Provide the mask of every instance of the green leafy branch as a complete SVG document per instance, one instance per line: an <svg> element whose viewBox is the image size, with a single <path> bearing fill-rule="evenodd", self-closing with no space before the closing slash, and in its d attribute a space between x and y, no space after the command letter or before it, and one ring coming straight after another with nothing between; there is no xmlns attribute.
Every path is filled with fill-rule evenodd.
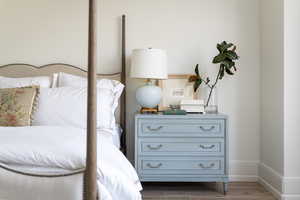
<svg viewBox="0 0 300 200"><path fill-rule="evenodd" d="M219 52L220 53L216 56L215 56L212 62L214 64L220 64L219 66L219 70L216 78L214 82L212 84L209 77L205 78L201 78L199 71L199 64L196 65L195 70L195 75L194 75L189 78L189 82L194 82L194 92L196 92L199 87L202 83L206 84L210 89L209 97L208 98L206 104L207 107L210 101L213 89L215 88L219 80L222 80L225 75L226 74L230 75L234 75L234 74L237 70L235 61L239 59L239 57L236 52L236 47L234 44L224 41L221 43L216 45Z"/></svg>

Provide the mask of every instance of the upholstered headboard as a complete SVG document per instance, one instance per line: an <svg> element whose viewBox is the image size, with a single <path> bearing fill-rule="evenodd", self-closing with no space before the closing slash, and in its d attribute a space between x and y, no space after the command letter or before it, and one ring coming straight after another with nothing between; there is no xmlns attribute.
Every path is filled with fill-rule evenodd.
<svg viewBox="0 0 300 200"><path fill-rule="evenodd" d="M78 67L66 64L63 64L57 63L55 64L51 64L38 67L36 66L25 64L12 64L1 66L0 67L0 76L10 77L15 78L27 77L42 76L47 76L51 77L55 73L63 72L74 75L85 77L87 76L87 71L84 70ZM100 79L104 79L102 78L116 80L122 82L122 72L118 73L112 74L97 74L97 78ZM116 112L116 119L118 123L121 123L121 107L124 106L120 100L120 102L119 106Z"/></svg>
<svg viewBox="0 0 300 200"><path fill-rule="evenodd" d="M42 76L50 76L54 73L63 72L75 75L86 77L88 72L78 67L72 65L57 63L54 64L50 64L42 66L36 66L25 64L11 64L0 66L0 76L14 77L15 78L21 77ZM97 77L100 78L104 78L116 80L121 81L121 72L117 73L111 74L98 74Z"/></svg>

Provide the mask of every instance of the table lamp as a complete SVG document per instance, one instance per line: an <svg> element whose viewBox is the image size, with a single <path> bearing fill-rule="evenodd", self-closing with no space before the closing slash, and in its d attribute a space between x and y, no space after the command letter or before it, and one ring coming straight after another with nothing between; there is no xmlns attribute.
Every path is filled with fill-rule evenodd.
<svg viewBox="0 0 300 200"><path fill-rule="evenodd" d="M140 113L151 112L158 112L158 104L160 103L162 96L162 91L160 87L156 86L155 80L164 79L168 79L167 66L167 58L166 53L164 50L148 48L149 49L137 49L133 50L132 54L131 63L131 74L130 74L132 78L147 79L147 83L143 86L138 88L136 92L136 99L139 104L142 108Z"/></svg>

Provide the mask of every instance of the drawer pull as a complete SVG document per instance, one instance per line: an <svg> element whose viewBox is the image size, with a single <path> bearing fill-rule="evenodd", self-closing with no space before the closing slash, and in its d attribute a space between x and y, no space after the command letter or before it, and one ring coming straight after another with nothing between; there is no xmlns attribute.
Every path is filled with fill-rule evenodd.
<svg viewBox="0 0 300 200"><path fill-rule="evenodd" d="M150 145L147 145L148 149L153 150L158 150L162 148L164 146L161 144L155 147Z"/></svg>
<svg viewBox="0 0 300 200"><path fill-rule="evenodd" d="M152 128L151 126L147 126L147 129L150 131L158 131L162 129L163 127L164 126L160 126L156 128Z"/></svg>
<svg viewBox="0 0 300 200"><path fill-rule="evenodd" d="M200 163L199 166L200 167L203 169L210 169L214 167L215 165L215 163L212 163L208 166L202 165L204 164Z"/></svg>
<svg viewBox="0 0 300 200"><path fill-rule="evenodd" d="M148 163L147 166L148 167L154 169L156 168L160 168L162 165L162 163L160 163L155 166L151 165L153 164Z"/></svg>
<svg viewBox="0 0 300 200"><path fill-rule="evenodd" d="M203 145L200 145L200 148L205 149L213 149L216 145L207 146Z"/></svg>
<svg viewBox="0 0 300 200"><path fill-rule="evenodd" d="M200 126L200 128L201 130L206 132L211 131L215 129L215 126L211 126L210 128L206 128L202 126Z"/></svg>

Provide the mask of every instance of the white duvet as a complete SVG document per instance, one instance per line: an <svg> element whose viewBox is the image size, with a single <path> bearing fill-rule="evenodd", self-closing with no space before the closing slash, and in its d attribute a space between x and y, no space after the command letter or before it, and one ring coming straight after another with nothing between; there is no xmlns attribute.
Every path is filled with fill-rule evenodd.
<svg viewBox="0 0 300 200"><path fill-rule="evenodd" d="M0 162L10 166L30 166L34 167L51 168L59 168L63 170L73 170L85 167L86 132L84 130L70 127L61 127L34 126L30 127L22 127L18 128L12 127L0 127ZM98 135L98 168L97 173L98 177L98 186L101 196L101 200L141 200L140 191L142 188L135 170L129 162L117 148L105 137L105 133ZM41 174L40 170L38 173Z"/></svg>

